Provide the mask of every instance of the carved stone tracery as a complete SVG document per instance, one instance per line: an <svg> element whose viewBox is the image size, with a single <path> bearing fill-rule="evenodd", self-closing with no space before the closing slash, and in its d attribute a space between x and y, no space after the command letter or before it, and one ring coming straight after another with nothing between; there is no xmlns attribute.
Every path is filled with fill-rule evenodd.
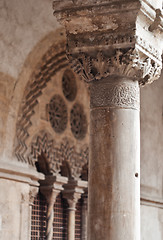
<svg viewBox="0 0 163 240"><path fill-rule="evenodd" d="M67 67L68 63L65 52L65 42L62 42L61 44L57 46L57 51L56 49L56 45L51 46L49 50L47 52L42 58L37 68L34 72L28 85L26 89L22 103L20 107L20 111L18 115L18 117L16 129L16 135L15 154L19 162L20 161L26 163L28 162L26 157L25 156L26 153L28 148L26 144L26 140L28 139L29 135L29 129L32 124L31 119L31 118L35 113L35 108L38 103L38 97L42 95L42 90L46 87L52 76L54 76L57 72L66 67Z"/></svg>
<svg viewBox="0 0 163 240"><path fill-rule="evenodd" d="M149 83L159 77L161 72L161 64L148 57L144 56L144 58L140 56L140 52L136 50L132 49L126 50L118 49L110 56L108 56L102 51L97 52L96 56L91 56L91 53L87 54L88 53L78 53L77 55L67 54L72 67L86 82L90 82L94 80L100 80L101 78L105 78L112 75L118 75L122 76L127 77L134 80L138 80L141 85L143 85L147 82Z"/></svg>
<svg viewBox="0 0 163 240"><path fill-rule="evenodd" d="M50 102L48 106L49 118L51 125L55 132L60 133L61 133L66 129L68 118L67 107L62 97L61 96L56 94L50 101Z"/></svg>
<svg viewBox="0 0 163 240"><path fill-rule="evenodd" d="M97 83L92 85L91 90L91 109L95 106L106 107L104 106L115 107L133 109L139 110L140 106L139 92L139 86L133 81L130 82L127 80L122 83L116 79L118 78L116 76L114 80L115 81L111 82L106 81L106 84L103 85L97 82ZM93 96L97 96L94 99ZM99 90L100 87L100 92Z"/></svg>
<svg viewBox="0 0 163 240"><path fill-rule="evenodd" d="M69 164L71 173L71 177L75 179L79 179L82 173L83 166L87 164L88 162L88 146L86 145L82 146L79 151L77 151L74 145L70 140L65 138L62 142L58 143L55 143L51 138L50 139L46 133L41 133L41 134L37 136L36 141L34 141L31 145L31 152L28 157L28 159L29 163L33 166L35 166L35 164L38 160L38 156L42 153L44 153L45 154L47 163L49 167L49 174L57 174L61 172L61 167L64 161L65 161Z"/></svg>
<svg viewBox="0 0 163 240"><path fill-rule="evenodd" d="M73 134L76 139L80 139L80 140L84 138L86 134L87 128L87 123L86 116L84 112L83 106L81 104L77 103L75 103L72 108L71 110L70 117L71 130Z"/></svg>
<svg viewBox="0 0 163 240"><path fill-rule="evenodd" d="M64 95L65 96L67 100L72 101L74 100L77 94L77 89L76 80L74 74L68 69L66 69L62 77L62 88Z"/></svg>

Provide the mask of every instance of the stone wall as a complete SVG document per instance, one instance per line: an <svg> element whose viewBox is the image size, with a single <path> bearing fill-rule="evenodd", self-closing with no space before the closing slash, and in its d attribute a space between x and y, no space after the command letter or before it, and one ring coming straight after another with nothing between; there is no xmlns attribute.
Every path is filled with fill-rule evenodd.
<svg viewBox="0 0 163 240"><path fill-rule="evenodd" d="M27 226L24 230L27 234L28 226L28 218L29 220L28 211L28 206L27 204L26 209L22 209L22 205L23 203L22 201L26 201L26 204L28 203L29 193L29 187L27 184L14 181L10 180L2 179L0 181L0 216L1 220L0 233L0 239L14 239L12 240L21 239L25 239L27 240L29 238L20 238L21 230L21 225L23 222L21 222L22 211L26 212L26 214L24 214L25 219L24 220L25 225ZM23 200L23 195L27 198Z"/></svg>
<svg viewBox="0 0 163 240"><path fill-rule="evenodd" d="M163 188L162 184L163 174L163 163L162 159L163 153L163 110L162 106L163 102L163 73L159 80L150 85L148 85L141 89L141 198L142 202L141 213L141 222L142 240L148 239L152 240L156 239L159 240L163 239L162 221L163 215Z"/></svg>

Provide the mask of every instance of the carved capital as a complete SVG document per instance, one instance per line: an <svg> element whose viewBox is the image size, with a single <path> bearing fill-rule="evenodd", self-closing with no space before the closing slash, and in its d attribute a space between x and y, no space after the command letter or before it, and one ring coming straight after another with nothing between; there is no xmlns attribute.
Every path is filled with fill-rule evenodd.
<svg viewBox="0 0 163 240"><path fill-rule="evenodd" d="M69 205L69 210L73 210L75 211L76 204L81 197L81 194L83 194L85 189L87 188L87 182L85 181L79 181L71 180L64 186L63 197L68 200L67 201Z"/></svg>
<svg viewBox="0 0 163 240"><path fill-rule="evenodd" d="M68 180L67 177L58 176L54 176L50 175L52 176L46 176L45 180L41 180L40 183L41 187L40 185L40 190L42 194L46 197L48 203L53 204L54 204L55 201L57 196L63 189L63 185L67 183Z"/></svg>
<svg viewBox="0 0 163 240"><path fill-rule="evenodd" d="M96 1L92 0L53 0L54 14L61 23L65 26L67 34L67 54L73 68L78 73L88 82L105 78L112 75L125 77L137 81L142 85L152 82L160 76L162 65L162 35L163 25L161 9L161 0L158 0L154 7L146 0L123 1L117 0L113 1L99 0Z"/></svg>
<svg viewBox="0 0 163 240"><path fill-rule="evenodd" d="M145 56L147 55L142 56L140 51L136 49L128 49L130 50L122 49L115 50L106 51L108 52L103 51L93 52L87 53L81 52L77 54L67 54L72 67L86 82L90 82L94 80L99 80L106 77L111 76L120 76L128 78L134 80L139 81L140 84L143 85L147 82L149 83L159 78L161 71L161 62L154 61L149 57Z"/></svg>
<svg viewBox="0 0 163 240"><path fill-rule="evenodd" d="M30 187L29 196L29 205L33 205L34 200L36 196L37 195L39 190L38 187L34 187L32 186Z"/></svg>

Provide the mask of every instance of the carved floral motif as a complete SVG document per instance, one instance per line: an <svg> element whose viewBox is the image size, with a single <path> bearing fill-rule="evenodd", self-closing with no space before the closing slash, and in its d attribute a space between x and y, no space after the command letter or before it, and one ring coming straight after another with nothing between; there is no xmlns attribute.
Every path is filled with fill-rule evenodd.
<svg viewBox="0 0 163 240"><path fill-rule="evenodd" d="M108 57L104 51L98 51L96 55L92 57L91 54L85 53L78 53L76 57L76 55L68 54L68 57L72 67L86 82L90 82L94 80L99 80L107 77L111 75L117 75L127 77L134 80L138 80L140 84L150 83L152 81L158 78L161 72L161 65L150 58L145 56L143 57L140 56L140 51L133 49L126 50L118 49L113 52L115 53Z"/></svg>
<svg viewBox="0 0 163 240"><path fill-rule="evenodd" d="M62 133L66 128L68 120L67 106L66 105L63 98L59 95L57 94L55 95L54 95L52 99L51 99L49 104L48 105L49 118L51 125L55 132L60 133Z"/></svg>
<svg viewBox="0 0 163 240"><path fill-rule="evenodd" d="M82 105L78 103L75 103L72 108L71 110L70 117L71 130L75 138L80 140L84 138L86 134L87 130L87 121L86 116L84 112L84 109Z"/></svg>
<svg viewBox="0 0 163 240"><path fill-rule="evenodd" d="M80 1L53 0L54 14L61 23L61 24L65 26L67 34L67 45L68 57L74 69L78 73L88 82L105 78L111 75L117 75L138 81L142 85L149 83L159 78L162 66L162 61L161 57L162 51L162 38L161 34L162 28L161 13L161 9L155 10L152 5L145 0L139 1L138 0L130 1L91 1L86 0Z"/></svg>

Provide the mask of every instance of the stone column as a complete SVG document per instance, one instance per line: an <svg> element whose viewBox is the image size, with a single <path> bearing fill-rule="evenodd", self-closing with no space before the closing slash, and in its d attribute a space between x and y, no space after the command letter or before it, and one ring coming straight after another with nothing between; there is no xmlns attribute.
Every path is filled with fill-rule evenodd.
<svg viewBox="0 0 163 240"><path fill-rule="evenodd" d="M139 92L139 85L144 85L151 82L159 77L161 72L162 62L161 56L162 52L161 36L162 26L161 13L162 1L158 0L156 4L151 5L151 1L145 0L123 0L108 1L104 0L84 0L80 1L66 0L53 0L54 6L54 13L60 22L65 26L67 35L67 54L71 64L74 69L84 80L90 84L90 146L89 169L88 220L88 240L140 240L140 161Z"/></svg>
<svg viewBox="0 0 163 240"><path fill-rule="evenodd" d="M87 191L83 194L83 198L82 211L82 240L87 240L87 225L88 213L88 209L87 204L88 206L88 200L87 202L88 198L88 190L85 190Z"/></svg>
<svg viewBox="0 0 163 240"><path fill-rule="evenodd" d="M46 197L48 205L47 210L47 217L46 234L46 239L48 240L52 240L53 238L53 226L54 210L54 206L56 199L56 198L63 188L62 186L68 181L66 177L56 176L46 176L45 180L41 181L40 180L41 187L40 185L40 190L45 197Z"/></svg>
<svg viewBox="0 0 163 240"><path fill-rule="evenodd" d="M87 188L87 182L85 181L80 181L70 180L68 184L64 186L63 196L67 201L69 206L68 211L68 240L75 240L75 217L76 205L78 201L81 197L81 194L84 193L84 189Z"/></svg>

